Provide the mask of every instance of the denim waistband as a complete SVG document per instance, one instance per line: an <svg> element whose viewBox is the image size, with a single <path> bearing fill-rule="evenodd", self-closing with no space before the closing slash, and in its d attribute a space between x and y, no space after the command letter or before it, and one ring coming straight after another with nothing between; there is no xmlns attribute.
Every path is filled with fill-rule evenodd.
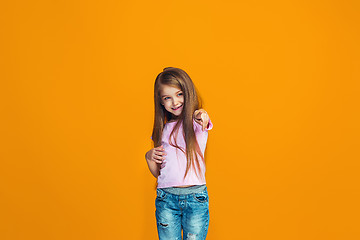
<svg viewBox="0 0 360 240"><path fill-rule="evenodd" d="M208 188L206 188L206 184L202 185L197 185L189 187L177 187L159 188L168 193L169 193L177 195L183 195L197 193L204 191L204 190Z"/></svg>

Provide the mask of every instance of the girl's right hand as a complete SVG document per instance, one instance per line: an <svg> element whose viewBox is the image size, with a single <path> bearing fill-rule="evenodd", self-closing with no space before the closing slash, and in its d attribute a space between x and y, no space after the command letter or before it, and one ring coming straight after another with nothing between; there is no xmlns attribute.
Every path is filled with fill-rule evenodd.
<svg viewBox="0 0 360 240"><path fill-rule="evenodd" d="M165 159L165 157L163 156L168 155L165 152L165 148L164 150L163 145L160 146L152 149L148 152L148 156L147 160L156 162L157 163L162 164Z"/></svg>

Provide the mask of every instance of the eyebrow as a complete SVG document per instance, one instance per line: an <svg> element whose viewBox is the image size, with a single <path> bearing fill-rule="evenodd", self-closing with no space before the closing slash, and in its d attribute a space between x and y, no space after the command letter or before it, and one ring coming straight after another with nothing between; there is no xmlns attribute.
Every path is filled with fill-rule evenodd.
<svg viewBox="0 0 360 240"><path fill-rule="evenodd" d="M183 91L180 90L176 92L176 94ZM162 95L161 98L166 97L164 96L169 96L167 95Z"/></svg>

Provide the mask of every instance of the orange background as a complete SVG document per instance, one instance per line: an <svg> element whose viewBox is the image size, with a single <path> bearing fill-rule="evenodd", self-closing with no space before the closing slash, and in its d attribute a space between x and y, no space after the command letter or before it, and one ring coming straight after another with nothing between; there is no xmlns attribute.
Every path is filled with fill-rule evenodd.
<svg viewBox="0 0 360 240"><path fill-rule="evenodd" d="M0 8L1 29L0 146L0 239L55 239L157 239L155 216L155 179L147 168L144 155L152 146L151 137L153 120L153 86L156 75L166 66L181 67L190 74L204 101L204 105L215 127L210 131L206 153L207 165L207 182L210 199L210 222L208 239L281 240L360 239L359 130L360 28L359 1L187 1L2 1Z"/></svg>

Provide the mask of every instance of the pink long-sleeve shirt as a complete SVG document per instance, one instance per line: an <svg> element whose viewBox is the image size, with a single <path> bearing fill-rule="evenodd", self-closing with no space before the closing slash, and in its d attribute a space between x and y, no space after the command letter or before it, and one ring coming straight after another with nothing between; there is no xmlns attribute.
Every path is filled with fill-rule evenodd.
<svg viewBox="0 0 360 240"><path fill-rule="evenodd" d="M206 168L199 154L198 157L201 171L201 175L198 171L198 176L196 175L192 165L190 168L185 179L184 180L184 176L186 169L187 159L185 154L180 150L174 147L169 144L169 137L171 132L175 126L176 122L166 122L163 132L162 139L162 144L166 152L165 159L162 164L160 170L160 174L158 177L158 184L157 188L162 188L186 185L201 185L206 184L205 173ZM208 130L212 130L213 125L210 119L207 126L203 132L202 130L202 126L194 120L193 122L195 135L199 145L201 151L204 156L208 135ZM179 130L176 141L177 145L184 149L186 154L186 144L183 135L183 129L181 123ZM172 139L172 144L175 141ZM172 136L175 137L175 134Z"/></svg>

